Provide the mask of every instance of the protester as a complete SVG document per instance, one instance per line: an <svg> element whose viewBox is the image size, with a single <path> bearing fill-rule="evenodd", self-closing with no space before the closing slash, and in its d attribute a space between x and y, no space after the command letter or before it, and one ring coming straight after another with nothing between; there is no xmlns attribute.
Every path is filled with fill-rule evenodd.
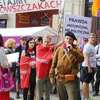
<svg viewBox="0 0 100 100"><path fill-rule="evenodd" d="M83 38L83 41L81 45L80 43L80 48L82 51L83 52L84 47L88 41L88 38ZM94 92L94 83L95 79L93 78L90 83L92 87L92 92ZM80 65L80 74L81 74L82 62Z"/></svg>
<svg viewBox="0 0 100 100"><path fill-rule="evenodd" d="M15 49L16 47L16 43L15 39L11 38L8 38L5 42L5 50L6 54L11 54L16 52ZM10 63L12 64L11 71L13 76L14 82L15 84L16 81L16 77L15 79L16 73L16 69L17 63L15 62ZM14 98L9 98L12 100L14 100ZM15 89L15 88L14 87L14 89Z"/></svg>
<svg viewBox="0 0 100 100"><path fill-rule="evenodd" d="M10 78L13 78L9 76L11 76L10 70L9 72L10 69L8 68L12 66L10 65L12 64L8 63L8 60L6 56L3 43L3 39L1 35L0 36L0 98L3 100L10 100L10 92L9 91L14 87L14 83L11 81L14 81Z"/></svg>
<svg viewBox="0 0 100 100"><path fill-rule="evenodd" d="M29 100L34 100L34 96L36 81L36 63L35 65L36 61L36 44L34 39L33 38L29 38L26 44L26 47L24 52L23 50L20 61L20 66L21 80L21 87L23 91L23 100L28 100L28 90L29 92Z"/></svg>
<svg viewBox="0 0 100 100"><path fill-rule="evenodd" d="M5 43L5 48L6 54L10 54L15 52L16 45L16 41L12 38L10 38L6 40Z"/></svg>
<svg viewBox="0 0 100 100"><path fill-rule="evenodd" d="M94 84L95 89L93 95L94 96L98 96L99 92L100 79L100 42L98 45L97 44L95 48L96 52L96 77L95 86Z"/></svg>
<svg viewBox="0 0 100 100"><path fill-rule="evenodd" d="M96 34L92 33L90 33L88 42L86 44L84 47L83 52L84 58L84 62L83 60L81 71L82 69L81 74L81 80L83 84L82 83L82 88L83 98L84 100L88 100L89 98L89 84L91 81L92 80L93 80L95 72L96 66L96 58L95 53L96 55L95 50L96 38Z"/></svg>
<svg viewBox="0 0 100 100"><path fill-rule="evenodd" d="M79 81L77 77L77 74L79 70L79 65L83 60L83 56L81 50L77 47L73 45L74 40L76 40L76 39L75 35L71 32L66 32L65 35L65 41L62 47L60 47L56 50L54 55L52 64L50 72L50 78L52 85L54 82L56 77L57 86L59 90L59 92L58 90L60 100L79 100L78 97L80 92L79 89L78 84L79 86ZM67 99L67 95L68 93L68 97Z"/></svg>
<svg viewBox="0 0 100 100"><path fill-rule="evenodd" d="M17 65L16 68L16 97L17 99L20 98L20 65ZM20 64L20 62L21 54L23 50L25 50L26 45L27 37L20 37L20 43L16 48L16 52L19 52L19 60L18 60Z"/></svg>
<svg viewBox="0 0 100 100"><path fill-rule="evenodd" d="M17 52L15 50L16 46L16 42L13 38L9 38L9 40L8 38L6 42L5 40L5 50L6 54L9 54ZM16 66L16 62L12 62L12 66L13 66L11 70L12 70L13 78L15 79Z"/></svg>
<svg viewBox="0 0 100 100"><path fill-rule="evenodd" d="M83 38L83 40L81 44L80 43L80 48L83 52L83 49L85 45L88 41L88 38Z"/></svg>
<svg viewBox="0 0 100 100"><path fill-rule="evenodd" d="M35 40L37 45L43 43L43 41L42 37L37 37L36 40Z"/></svg>
<svg viewBox="0 0 100 100"><path fill-rule="evenodd" d="M43 43L37 46L36 49L36 58L37 56L36 63L36 68L37 82L36 80L37 86L37 93L38 99L36 100L44 100L43 97L44 92L45 94L45 100L50 100L50 86L49 75L49 71L51 66L52 56L52 46L50 44L51 40L50 36L47 35L43 37Z"/></svg>

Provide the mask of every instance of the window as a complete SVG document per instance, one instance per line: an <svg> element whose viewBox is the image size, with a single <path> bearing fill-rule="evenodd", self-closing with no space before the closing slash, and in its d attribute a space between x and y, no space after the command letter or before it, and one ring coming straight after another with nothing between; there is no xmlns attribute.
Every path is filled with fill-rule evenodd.
<svg viewBox="0 0 100 100"><path fill-rule="evenodd" d="M48 16L43 16L41 20L41 25L49 25L49 20Z"/></svg>
<svg viewBox="0 0 100 100"><path fill-rule="evenodd" d="M86 0L85 1L85 16L87 17L91 17L92 15L92 1Z"/></svg>
<svg viewBox="0 0 100 100"><path fill-rule="evenodd" d="M7 26L7 20L5 19L0 19L0 28L6 28Z"/></svg>

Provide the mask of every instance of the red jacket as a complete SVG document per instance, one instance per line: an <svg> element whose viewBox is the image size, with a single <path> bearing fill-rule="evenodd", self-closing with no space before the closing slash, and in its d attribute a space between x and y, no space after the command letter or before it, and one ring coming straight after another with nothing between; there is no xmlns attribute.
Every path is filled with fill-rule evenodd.
<svg viewBox="0 0 100 100"><path fill-rule="evenodd" d="M45 47L42 46L44 45L38 45L36 48L36 71L37 77L40 77L38 78L43 79L49 75L50 67L51 67L52 53L52 47L51 46Z"/></svg>
<svg viewBox="0 0 100 100"><path fill-rule="evenodd" d="M31 69L31 66L29 66L29 62L33 61L33 59L27 56L21 56L20 63L20 68L21 82L21 88L28 88L29 86L29 82Z"/></svg>

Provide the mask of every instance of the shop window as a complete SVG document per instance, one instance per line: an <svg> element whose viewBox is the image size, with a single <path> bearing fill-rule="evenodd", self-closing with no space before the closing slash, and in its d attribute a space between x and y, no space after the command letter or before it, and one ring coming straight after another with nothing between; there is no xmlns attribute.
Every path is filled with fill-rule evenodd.
<svg viewBox="0 0 100 100"><path fill-rule="evenodd" d="M0 19L0 28L6 28L7 26L7 20L5 19Z"/></svg>
<svg viewBox="0 0 100 100"><path fill-rule="evenodd" d="M41 20L41 25L49 25L49 17L46 15L42 17Z"/></svg>
<svg viewBox="0 0 100 100"><path fill-rule="evenodd" d="M38 20L36 18L32 18L32 25L34 26L38 26L39 24Z"/></svg>

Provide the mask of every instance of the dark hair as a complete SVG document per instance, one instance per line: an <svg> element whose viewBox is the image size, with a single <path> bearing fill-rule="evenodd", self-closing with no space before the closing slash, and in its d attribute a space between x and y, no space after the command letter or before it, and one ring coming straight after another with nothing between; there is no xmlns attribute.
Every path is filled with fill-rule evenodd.
<svg viewBox="0 0 100 100"><path fill-rule="evenodd" d="M43 39L42 37L38 37L37 39L39 42L44 40Z"/></svg>
<svg viewBox="0 0 100 100"><path fill-rule="evenodd" d="M28 53L29 46L29 42L33 40L34 40L35 43L35 40L31 37L27 40L26 44L25 53L26 56L29 56L29 51ZM32 49L36 54L36 42L35 45Z"/></svg>
<svg viewBox="0 0 100 100"><path fill-rule="evenodd" d="M27 42L27 37L26 36L22 36L21 35L20 40L26 40Z"/></svg>
<svg viewBox="0 0 100 100"><path fill-rule="evenodd" d="M0 47L3 47L4 43L3 42L3 38L1 34L0 35Z"/></svg>
<svg viewBox="0 0 100 100"><path fill-rule="evenodd" d="M68 32L65 33L65 36L71 36L69 37L73 38L73 40L77 40L73 32L68 31Z"/></svg>

